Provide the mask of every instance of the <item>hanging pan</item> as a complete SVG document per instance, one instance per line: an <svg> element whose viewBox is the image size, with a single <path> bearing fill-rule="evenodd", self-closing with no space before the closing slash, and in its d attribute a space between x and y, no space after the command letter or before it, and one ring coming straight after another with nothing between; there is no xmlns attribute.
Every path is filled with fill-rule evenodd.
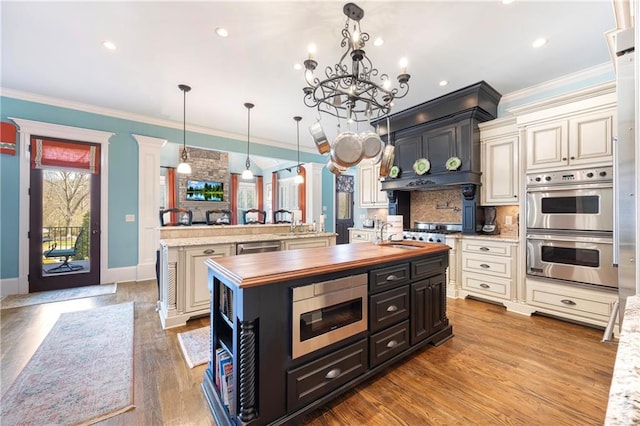
<svg viewBox="0 0 640 426"><path fill-rule="evenodd" d="M331 158L336 165L346 168L353 166L359 163L363 157L363 147L362 142L355 132L347 131L338 135L331 146Z"/></svg>
<svg viewBox="0 0 640 426"><path fill-rule="evenodd" d="M390 123L388 115L387 118L387 144L384 148L382 152L382 156L380 162L380 177L384 178L388 176L394 161L395 151L395 146L391 144Z"/></svg>
<svg viewBox="0 0 640 426"><path fill-rule="evenodd" d="M325 134L319 121L314 122L309 128L311 134L317 149L320 154L324 154L330 152L331 147L329 142L327 139Z"/></svg>

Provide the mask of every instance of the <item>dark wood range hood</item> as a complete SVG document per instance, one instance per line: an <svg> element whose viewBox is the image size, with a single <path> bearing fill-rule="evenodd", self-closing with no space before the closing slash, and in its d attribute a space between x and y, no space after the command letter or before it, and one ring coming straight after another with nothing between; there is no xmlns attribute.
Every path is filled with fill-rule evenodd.
<svg viewBox="0 0 640 426"><path fill-rule="evenodd" d="M495 119L497 114L497 108L501 95L486 82L482 81L389 116L390 126L390 140L395 146L395 157L394 164L400 171L397 178L387 177L382 183L382 189L388 191L423 191L440 189L454 185L479 184L481 175L480 141L478 123ZM430 162L430 170L419 176L413 169L414 162L422 157ZM454 157L460 158L460 166L455 170L448 170L446 166L448 160ZM388 134L386 118L372 124L380 126L380 134Z"/></svg>

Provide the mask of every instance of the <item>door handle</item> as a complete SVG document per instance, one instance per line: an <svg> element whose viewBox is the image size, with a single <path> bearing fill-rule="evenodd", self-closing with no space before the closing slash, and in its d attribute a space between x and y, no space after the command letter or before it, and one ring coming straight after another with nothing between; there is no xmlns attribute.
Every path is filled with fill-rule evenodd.
<svg viewBox="0 0 640 426"><path fill-rule="evenodd" d="M337 377L341 374L341 370L339 368L335 368L331 370L325 375L326 380L327 379L333 379Z"/></svg>
<svg viewBox="0 0 640 426"><path fill-rule="evenodd" d="M394 312L398 310L397 306L393 305L391 305L386 309L388 313L389 312Z"/></svg>

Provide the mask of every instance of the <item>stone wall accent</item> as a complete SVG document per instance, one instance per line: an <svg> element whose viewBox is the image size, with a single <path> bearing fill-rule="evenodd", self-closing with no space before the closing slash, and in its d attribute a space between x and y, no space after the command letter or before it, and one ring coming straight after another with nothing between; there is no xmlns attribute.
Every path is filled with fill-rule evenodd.
<svg viewBox="0 0 640 426"><path fill-rule="evenodd" d="M205 211L213 209L229 209L230 193L230 179L228 153L218 151L187 147L188 157L188 162L191 166L193 172L189 175L182 175L178 174L178 198L177 203L178 207L193 210L193 220L196 222L204 222L206 219ZM191 201L185 201L186 195L186 183L188 179L197 180L205 180L222 182L224 194L222 202ZM180 150L179 155L183 152Z"/></svg>

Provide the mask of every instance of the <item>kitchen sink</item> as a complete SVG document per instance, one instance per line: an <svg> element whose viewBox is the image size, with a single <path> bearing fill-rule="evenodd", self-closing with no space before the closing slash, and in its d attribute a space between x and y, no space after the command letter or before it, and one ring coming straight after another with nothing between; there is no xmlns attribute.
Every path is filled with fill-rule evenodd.
<svg viewBox="0 0 640 426"><path fill-rule="evenodd" d="M389 246L387 247L406 249L418 249L422 247L411 245L395 244L391 244L386 246Z"/></svg>

